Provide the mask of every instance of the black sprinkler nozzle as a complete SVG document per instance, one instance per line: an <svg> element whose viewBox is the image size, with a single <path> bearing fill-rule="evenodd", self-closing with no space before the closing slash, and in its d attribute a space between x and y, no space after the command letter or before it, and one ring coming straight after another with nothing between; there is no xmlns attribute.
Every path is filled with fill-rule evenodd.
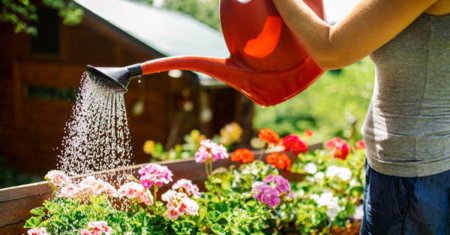
<svg viewBox="0 0 450 235"><path fill-rule="evenodd" d="M142 75L142 70L140 64L129 65L131 66L121 67L95 67L91 65L87 65L87 72L94 76L95 81L101 84L117 91L118 92L126 92L129 83L131 79L136 76Z"/></svg>

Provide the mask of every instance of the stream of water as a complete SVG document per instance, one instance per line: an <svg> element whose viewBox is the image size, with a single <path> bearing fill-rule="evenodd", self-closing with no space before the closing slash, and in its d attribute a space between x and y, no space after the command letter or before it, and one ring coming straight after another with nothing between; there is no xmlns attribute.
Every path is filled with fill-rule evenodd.
<svg viewBox="0 0 450 235"><path fill-rule="evenodd" d="M89 174L96 171L100 171L126 167L131 165L132 149L130 133L129 131L123 93L115 91L99 84L93 79L89 73L85 72L82 76L81 84L75 104L72 111L71 119L67 122L65 130L65 137L63 138L61 151L58 157L58 169L63 171L70 176L85 174Z"/></svg>

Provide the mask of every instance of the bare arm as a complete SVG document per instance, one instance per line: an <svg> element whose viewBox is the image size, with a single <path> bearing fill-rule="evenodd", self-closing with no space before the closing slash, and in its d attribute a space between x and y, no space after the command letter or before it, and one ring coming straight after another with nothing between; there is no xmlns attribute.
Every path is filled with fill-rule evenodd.
<svg viewBox="0 0 450 235"><path fill-rule="evenodd" d="M293 32L302 42L305 48L316 62L325 69L330 69L343 67L352 64L366 56L392 39L410 24L437 0L361 0L349 15L332 27L322 20L301 0L273 0L273 1L284 20Z"/></svg>

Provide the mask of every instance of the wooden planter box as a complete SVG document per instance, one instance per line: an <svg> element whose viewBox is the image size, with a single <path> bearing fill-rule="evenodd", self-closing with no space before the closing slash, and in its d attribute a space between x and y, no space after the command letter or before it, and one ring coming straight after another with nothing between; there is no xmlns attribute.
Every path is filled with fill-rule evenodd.
<svg viewBox="0 0 450 235"><path fill-rule="evenodd" d="M41 206L43 202L51 197L51 189L46 181L32 184L8 188L0 189L0 234L4 235L9 234L14 235L27 233L23 226L26 220L31 216L30 209ZM174 182L182 178L190 179L194 183L198 185L202 192L204 189L204 182L206 177L204 165L197 163L190 158L189 160L181 160L158 162L158 164L167 166L174 174L173 178ZM114 175L119 174L125 170L134 175L138 175L138 169L149 163L131 166L125 169L113 169L108 171L94 173L97 174L109 174ZM214 169L221 167L228 167L233 163L228 159L214 162ZM292 181L297 181L302 179L301 175L292 173L285 176ZM321 144L309 146L310 151L321 147ZM162 187L161 191L165 191L167 188ZM293 161L295 157L291 156ZM254 156L258 156L257 152Z"/></svg>
<svg viewBox="0 0 450 235"><path fill-rule="evenodd" d="M26 233L26 231L23 227L24 223L31 215L30 210L36 207L41 206L43 202L51 197L51 189L46 181L37 183L2 189L0 189L0 234L5 235L14 235ZM203 164L196 163L194 160L179 160L175 161L158 162L158 164L167 166L174 173L173 180L175 181L182 178L190 179L201 188L204 188L204 182L206 176ZM214 162L214 168L223 167L227 167L231 165L231 161L226 160ZM138 170L146 164L139 164L126 169L132 171L133 175L138 175ZM117 174L125 169L114 169L107 172L100 172L96 174Z"/></svg>

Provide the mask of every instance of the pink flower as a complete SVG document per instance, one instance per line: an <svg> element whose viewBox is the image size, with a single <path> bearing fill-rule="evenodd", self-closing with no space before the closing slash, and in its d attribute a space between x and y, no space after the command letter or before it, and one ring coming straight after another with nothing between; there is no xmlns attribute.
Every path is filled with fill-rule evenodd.
<svg viewBox="0 0 450 235"><path fill-rule="evenodd" d="M264 183L269 185L273 187L280 193L290 193L291 190L289 181L281 176L273 175L271 174L264 179Z"/></svg>
<svg viewBox="0 0 450 235"><path fill-rule="evenodd" d="M252 196L261 202L268 204L271 207L275 207L280 203L282 198L286 196L288 197L292 197L292 195L289 181L281 176L277 176L271 174L265 178L263 182L255 183L252 187Z"/></svg>
<svg viewBox="0 0 450 235"><path fill-rule="evenodd" d="M61 197L71 199L76 197L78 193L78 186L75 184L69 183L71 184L66 185L60 189L57 195L59 197Z"/></svg>
<svg viewBox="0 0 450 235"><path fill-rule="evenodd" d="M198 198L200 197L199 188L194 184L193 184L191 180L183 179L179 179L174 185L173 183L172 189L174 190L178 190L187 194L189 197L192 196L196 198Z"/></svg>
<svg viewBox="0 0 450 235"><path fill-rule="evenodd" d="M260 184L255 184L252 188L252 196L258 200L263 203L265 203L270 207L274 208L273 207L277 206L280 202L280 195L279 191L268 185L264 183L258 183Z"/></svg>
<svg viewBox="0 0 450 235"><path fill-rule="evenodd" d="M169 170L167 166L163 166L156 164L148 164L140 169L139 171L140 177L140 182L145 188L149 188L155 185L159 187L172 181L172 179L173 173Z"/></svg>
<svg viewBox="0 0 450 235"><path fill-rule="evenodd" d="M350 147L348 143L347 142L342 140L338 137L336 137L326 143L325 147L331 150L334 157L340 159L345 160L347 157L348 156Z"/></svg>
<svg viewBox="0 0 450 235"><path fill-rule="evenodd" d="M282 143L286 150L291 152L295 155L297 155L301 153L306 153L308 149L308 147L307 145L299 136L291 134L283 138Z"/></svg>
<svg viewBox="0 0 450 235"><path fill-rule="evenodd" d="M227 151L223 145L217 144L210 140L206 139L201 141L200 146L196 153L195 154L195 161L201 163L205 162L208 158L212 159L212 161L215 161L220 159L224 159L228 158L228 154Z"/></svg>
<svg viewBox="0 0 450 235"><path fill-rule="evenodd" d="M77 196L79 196L83 198L87 198L90 195L98 196L104 194L108 196L109 197L115 197L117 193L115 188L110 184L100 179L97 179L93 176L89 176L84 179L78 184Z"/></svg>
<svg viewBox="0 0 450 235"><path fill-rule="evenodd" d="M52 187L54 187L58 188L70 183L71 183L71 181L69 177L63 172L58 170L51 170L45 175L45 179L49 182Z"/></svg>
<svg viewBox="0 0 450 235"><path fill-rule="evenodd" d="M106 222L104 221L94 221L88 223L88 229L85 229L81 231L81 235L110 235L112 232L112 228L108 226Z"/></svg>
<svg viewBox="0 0 450 235"><path fill-rule="evenodd" d="M134 200L138 203L143 203L147 205L149 205L153 204L153 196L148 193L148 192L142 185L135 182L128 182L121 186L118 191L118 196L121 198L126 198L130 200Z"/></svg>
<svg viewBox="0 0 450 235"><path fill-rule="evenodd" d="M185 193L172 190L169 190L161 196L162 200L167 202L167 213L169 219L174 220L178 219L181 216L185 214L188 215L198 215L199 206L196 202L189 198L188 197Z"/></svg>
<svg viewBox="0 0 450 235"><path fill-rule="evenodd" d="M29 229L27 232L28 235L48 235L48 234L45 227L39 227L41 228L37 228Z"/></svg>

